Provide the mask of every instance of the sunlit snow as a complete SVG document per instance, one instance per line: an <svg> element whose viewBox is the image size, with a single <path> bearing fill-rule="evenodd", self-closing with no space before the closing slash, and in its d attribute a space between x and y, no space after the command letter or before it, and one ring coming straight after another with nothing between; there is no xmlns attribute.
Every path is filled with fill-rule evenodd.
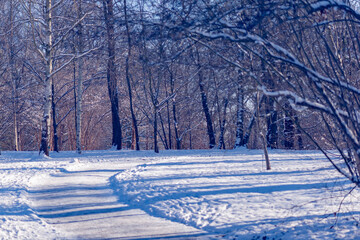
<svg viewBox="0 0 360 240"><path fill-rule="evenodd" d="M36 152L3 152L0 156L0 239L98 239L109 238L132 239L157 239L162 238L187 239L360 239L360 230L358 225L360 220L360 191L356 189L349 193L354 186L334 170L319 151L269 151L272 170L266 171L262 151L241 149L224 151L216 150L204 150L162 151L159 155L149 151L89 151L79 156L73 152L51 153L49 158L39 157Z"/></svg>

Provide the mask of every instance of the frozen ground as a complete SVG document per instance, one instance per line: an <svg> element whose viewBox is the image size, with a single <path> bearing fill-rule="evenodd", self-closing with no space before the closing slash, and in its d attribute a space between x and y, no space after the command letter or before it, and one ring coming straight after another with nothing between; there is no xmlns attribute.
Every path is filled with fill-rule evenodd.
<svg viewBox="0 0 360 240"><path fill-rule="evenodd" d="M311 151L270 151L272 170L266 171L261 150L243 150L215 151L198 150L188 151L163 151L157 155L149 151L134 152L130 151L89 151L80 156L70 152L52 153L50 158L39 157L36 152L3 152L0 158L0 239L157 239L161 238L178 239L360 239L360 191L356 189L347 195L353 186L335 171L319 152Z"/></svg>

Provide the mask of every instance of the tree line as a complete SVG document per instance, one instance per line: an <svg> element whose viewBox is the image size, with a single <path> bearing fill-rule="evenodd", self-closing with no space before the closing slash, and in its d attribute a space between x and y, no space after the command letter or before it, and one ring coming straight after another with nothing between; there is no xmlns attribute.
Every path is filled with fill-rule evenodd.
<svg viewBox="0 0 360 240"><path fill-rule="evenodd" d="M321 149L336 168L355 183L359 182L360 162L359 93L358 78L360 41L358 36L360 15L357 1L329 0L316 1L300 0L247 0L241 1L219 0L215 1L205 0L94 0L2 0L0 4L0 18L2 23L0 31L0 140L2 150L38 150L48 156L49 151L103 149L111 147L118 149L152 149L157 152L161 149L190 149L209 148L230 149L238 147L296 149ZM328 152L329 148L338 152Z"/></svg>

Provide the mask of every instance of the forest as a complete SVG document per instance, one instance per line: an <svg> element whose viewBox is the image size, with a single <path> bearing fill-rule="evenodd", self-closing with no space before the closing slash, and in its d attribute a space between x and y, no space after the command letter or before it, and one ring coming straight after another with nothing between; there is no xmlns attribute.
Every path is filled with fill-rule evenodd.
<svg viewBox="0 0 360 240"><path fill-rule="evenodd" d="M160 150L173 149L231 149L240 147L300 150L320 149L339 172L356 184L360 185L360 83L358 79L360 63L360 21L359 2L348 0L244 0L238 1L222 0L1 0L0 8L0 149L20 151L35 150L48 156L50 151L63 151L74 150L80 154L83 150L106 149ZM335 154L327 150L337 150Z"/></svg>

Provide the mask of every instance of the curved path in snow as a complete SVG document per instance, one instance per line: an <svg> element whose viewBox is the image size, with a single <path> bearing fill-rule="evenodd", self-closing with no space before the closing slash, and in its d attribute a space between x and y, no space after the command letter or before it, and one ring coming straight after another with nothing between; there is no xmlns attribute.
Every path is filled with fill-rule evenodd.
<svg viewBox="0 0 360 240"><path fill-rule="evenodd" d="M129 167L129 163L116 165L118 169L114 169L114 164L107 165L97 164L85 164L73 171L67 170L63 170L51 175L46 175L34 177L30 184L29 197L31 201L31 206L37 215L53 226L66 239L191 239L206 238L205 233L197 229L178 223L173 222L163 219L150 216L142 210L131 208L126 204L121 202L113 192L109 184L109 178L113 175Z"/></svg>

